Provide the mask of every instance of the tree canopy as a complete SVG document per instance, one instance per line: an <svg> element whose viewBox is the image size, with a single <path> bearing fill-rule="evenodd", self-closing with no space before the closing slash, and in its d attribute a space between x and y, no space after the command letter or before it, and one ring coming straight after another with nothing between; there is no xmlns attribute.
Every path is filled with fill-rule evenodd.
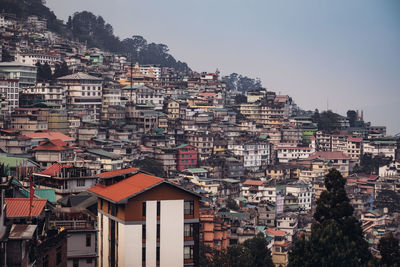
<svg viewBox="0 0 400 267"><path fill-rule="evenodd" d="M235 91L244 92L262 88L262 86L261 82L259 78L254 79L249 77L240 75L236 73L235 73L230 74L230 75L222 77L222 79L226 84L228 90Z"/></svg>
<svg viewBox="0 0 400 267"><path fill-rule="evenodd" d="M203 245L200 246L200 266L209 267L273 267L274 265L272 261L271 253L268 248L268 244L265 238L263 233L258 233L255 237L248 239L242 244L238 244L229 246L226 250L219 251Z"/></svg>
<svg viewBox="0 0 400 267"><path fill-rule="evenodd" d="M311 235L308 239L302 238L296 242L289 254L289 266L366 266L373 258L368 248L368 244L363 237L362 230L360 224L353 215L353 209L349 202L344 186L346 182L338 170L333 169L326 175L325 182L325 186L327 190L323 192L317 202L317 207L313 218L317 221L312 225L312 230Z"/></svg>
<svg viewBox="0 0 400 267"><path fill-rule="evenodd" d="M381 238L378 244L378 250L380 251L381 257L381 266L400 266L400 252L399 239L395 238L392 233L389 233L389 234Z"/></svg>

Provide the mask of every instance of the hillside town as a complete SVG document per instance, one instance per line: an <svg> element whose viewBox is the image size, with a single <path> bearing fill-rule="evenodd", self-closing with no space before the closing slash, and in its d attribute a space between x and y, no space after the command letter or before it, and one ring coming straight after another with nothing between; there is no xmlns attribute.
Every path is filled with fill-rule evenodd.
<svg viewBox="0 0 400 267"><path fill-rule="evenodd" d="M211 72L182 71L156 64L142 64L131 60L130 55L107 52L61 36L47 29L46 19L34 16L22 21L14 15L3 13L0 17L1 60L0 67L0 169L1 175L0 266L200 266L202 248L206 246L216 251L225 250L231 245L240 244L262 233L266 240L275 266L288 266L290 250L295 241L310 234L317 202L325 187L324 178L333 167L345 178L346 192L373 256L379 257L378 241L390 232L400 239L400 135L388 136L385 126L370 123L361 110L350 110L343 116L330 111L304 110L296 104L293 98L262 87L242 92L229 87L218 70Z"/></svg>

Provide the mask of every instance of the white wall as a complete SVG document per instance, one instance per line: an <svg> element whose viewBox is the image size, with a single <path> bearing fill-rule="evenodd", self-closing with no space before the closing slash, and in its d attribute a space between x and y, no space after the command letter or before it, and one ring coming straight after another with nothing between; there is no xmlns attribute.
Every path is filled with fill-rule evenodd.
<svg viewBox="0 0 400 267"><path fill-rule="evenodd" d="M168 267L172 266L176 267L183 266L184 262L184 216L184 200L167 200L165 201L161 201L160 226L160 267Z"/></svg>
<svg viewBox="0 0 400 267"><path fill-rule="evenodd" d="M146 201L146 267L156 267L156 257L157 237L157 201Z"/></svg>
<svg viewBox="0 0 400 267"><path fill-rule="evenodd" d="M119 241L118 246L118 266L135 267L142 267L142 224L134 225L126 225L118 222L118 237Z"/></svg>

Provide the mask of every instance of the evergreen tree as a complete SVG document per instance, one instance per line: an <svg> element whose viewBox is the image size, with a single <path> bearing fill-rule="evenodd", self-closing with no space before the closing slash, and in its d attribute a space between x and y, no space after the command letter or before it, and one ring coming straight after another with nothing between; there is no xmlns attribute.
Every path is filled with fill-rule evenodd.
<svg viewBox="0 0 400 267"><path fill-rule="evenodd" d="M323 192L317 202L317 207L314 216L316 221L312 226L312 231L309 239L302 238L296 242L289 254L289 266L366 266L374 260L368 248L368 244L363 237L362 230L360 224L353 215L353 209L346 194L345 187L345 181L339 171L333 169L326 175L325 182L325 186L327 190Z"/></svg>
<svg viewBox="0 0 400 267"><path fill-rule="evenodd" d="M381 265L384 266L400 266L400 252L399 241L398 239L394 237L392 233L390 233L384 237L381 238L378 245L378 248L380 252L381 256Z"/></svg>
<svg viewBox="0 0 400 267"><path fill-rule="evenodd" d="M56 64L55 69L53 76L53 79L57 79L59 77L65 76L69 74L70 74L70 72L67 64L64 60L61 64Z"/></svg>
<svg viewBox="0 0 400 267"><path fill-rule="evenodd" d="M268 248L268 244L265 238L263 233L258 233L254 238L248 239L243 243L243 246L246 247L249 251L252 257L252 262L251 266L258 267L273 267L274 265L272 261L271 251Z"/></svg>

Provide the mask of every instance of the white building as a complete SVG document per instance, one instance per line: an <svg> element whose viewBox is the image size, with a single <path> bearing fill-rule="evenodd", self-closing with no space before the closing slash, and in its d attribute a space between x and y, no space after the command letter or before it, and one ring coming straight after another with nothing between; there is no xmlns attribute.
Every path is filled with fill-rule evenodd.
<svg viewBox="0 0 400 267"><path fill-rule="evenodd" d="M17 53L16 56L15 60L18 62L28 64L34 66L39 62L42 65L46 63L50 66L55 66L55 64L61 62L61 58L59 54L49 53Z"/></svg>
<svg viewBox="0 0 400 267"><path fill-rule="evenodd" d="M171 266L178 267L198 265L197 258L198 253L197 249L199 240L198 226L199 222L199 196L181 188L160 178L141 173L137 173L131 177L111 185L97 185L88 190L98 196L98 223L99 227L98 244L99 266L128 266L167 267Z"/></svg>
<svg viewBox="0 0 400 267"><path fill-rule="evenodd" d="M97 77L91 76L87 74L83 73L77 73L69 75L58 78L58 82L63 85L66 93L66 105L67 109L82 108L88 110L90 110L92 119L94 121L99 121L102 102L102 79Z"/></svg>
<svg viewBox="0 0 400 267"><path fill-rule="evenodd" d="M316 151L311 147L280 147L276 149L277 153L277 158L280 164L281 163L287 163L292 160L301 159L307 159L310 155L314 153Z"/></svg>
<svg viewBox="0 0 400 267"><path fill-rule="evenodd" d="M136 90L136 103L139 104L145 104L149 102L155 105L155 110L162 110L164 101L165 90L166 89L157 87L145 86L144 85L139 87Z"/></svg>
<svg viewBox="0 0 400 267"><path fill-rule="evenodd" d="M0 79L0 95L3 95L4 98L7 102L7 113L10 113L9 114L15 110L15 108L19 107L19 81L16 79Z"/></svg>
<svg viewBox="0 0 400 267"><path fill-rule="evenodd" d="M301 208L308 211L311 210L312 206L312 202L314 197L314 190L312 186L311 185L303 184L296 184L294 185L287 185L286 188L286 192L287 194L291 194L297 197L298 199L298 203Z"/></svg>

